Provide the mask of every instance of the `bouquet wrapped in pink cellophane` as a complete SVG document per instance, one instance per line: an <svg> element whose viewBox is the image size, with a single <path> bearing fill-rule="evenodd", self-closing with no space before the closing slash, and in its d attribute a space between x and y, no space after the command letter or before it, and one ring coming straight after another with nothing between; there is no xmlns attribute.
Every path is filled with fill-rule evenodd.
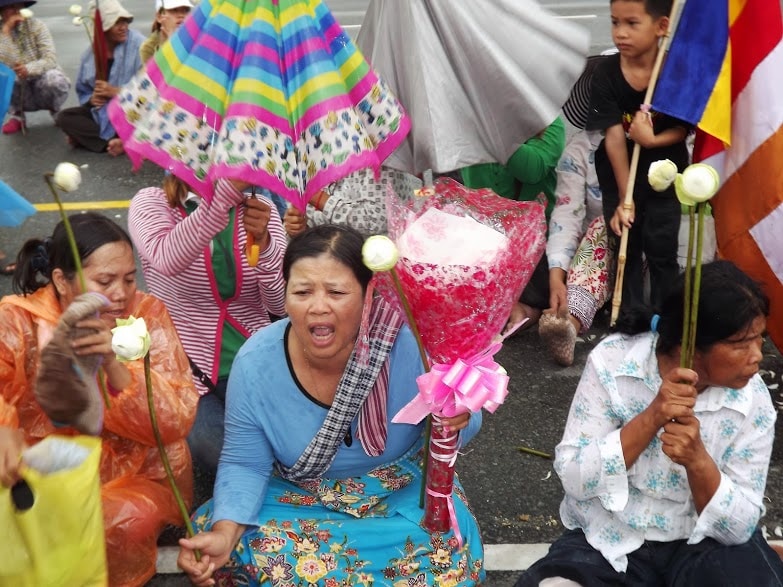
<svg viewBox="0 0 783 587"><path fill-rule="evenodd" d="M536 202L519 202L503 198L488 189L471 190L450 179L438 179L427 196L402 203L390 192L387 204L389 235L396 243L400 256L395 269L431 363L430 371L418 378L419 394L393 418L395 422L417 423L432 413L434 420L484 408L493 412L506 397L508 377L492 357L500 348L498 336L545 249L546 226L543 205ZM427 462L424 524L429 530L444 532L453 527L458 535L451 502L454 468L458 447L458 433L444 432L441 426L433 425ZM387 277L380 275L379 289L392 303L401 304Z"/></svg>

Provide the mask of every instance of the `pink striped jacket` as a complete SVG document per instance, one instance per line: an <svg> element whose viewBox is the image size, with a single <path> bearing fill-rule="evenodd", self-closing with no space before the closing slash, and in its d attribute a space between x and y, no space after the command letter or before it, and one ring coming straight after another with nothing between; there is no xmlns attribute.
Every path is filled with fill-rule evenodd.
<svg viewBox="0 0 783 587"><path fill-rule="evenodd" d="M164 302L170 313L187 355L213 382L217 380L222 329L225 320L247 336L270 323L269 314L284 315L284 284L282 276L282 261L287 242L280 218L274 204L270 201L271 217L269 224L270 244L261 254L257 267L248 266L245 254L246 233L242 222L244 207L235 205L245 197L228 182L219 181L213 201L209 204L203 203L189 216L182 207L170 208L163 189L155 187L142 189L132 199L128 218L129 232L140 256L147 289ZM235 224L234 255L237 279L237 286L233 297L224 301L219 296L211 260L211 245L213 237L228 224L229 210L236 206L237 211ZM209 390L196 380L197 390L203 395Z"/></svg>

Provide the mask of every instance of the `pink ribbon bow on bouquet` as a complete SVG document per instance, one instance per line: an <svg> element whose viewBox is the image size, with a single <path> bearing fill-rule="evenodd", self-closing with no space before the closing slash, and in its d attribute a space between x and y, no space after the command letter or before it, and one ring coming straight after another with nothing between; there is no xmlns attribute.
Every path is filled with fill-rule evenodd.
<svg viewBox="0 0 783 587"><path fill-rule="evenodd" d="M393 422L400 423L416 424L432 413L434 422L438 423L441 417L452 417L469 411L475 412L483 408L493 413L507 396L509 378L505 371L493 358L503 344L496 341L483 351L465 359L458 359L452 364L434 364L429 371L417 378L419 393L394 416ZM444 532L452 528L461 548L462 542L452 497L454 469L459 447L459 435L436 425L432 429L426 478L426 498L424 526L430 530Z"/></svg>
<svg viewBox="0 0 783 587"><path fill-rule="evenodd" d="M505 370L492 359L501 347L501 343L493 343L483 351L467 359L458 359L452 364L433 364L430 371L416 378L420 393L394 416L393 422L400 423L417 424L429 414L451 417L470 411L475 412L482 408L492 413L502 404L507 395L509 378Z"/></svg>

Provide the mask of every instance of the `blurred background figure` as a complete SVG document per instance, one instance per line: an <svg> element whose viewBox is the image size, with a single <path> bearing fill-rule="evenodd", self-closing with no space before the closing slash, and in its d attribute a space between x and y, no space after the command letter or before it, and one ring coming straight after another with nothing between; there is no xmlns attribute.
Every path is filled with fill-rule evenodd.
<svg viewBox="0 0 783 587"><path fill-rule="evenodd" d="M193 8L193 4L188 0L156 0L155 5L155 10L156 14L153 22L151 35L145 40L140 49L140 57L144 65L154 54L169 38L174 31L182 24Z"/></svg>
<svg viewBox="0 0 783 587"><path fill-rule="evenodd" d="M123 152L122 142L116 135L105 107L108 103L142 66L140 48L145 39L141 34L128 28L134 17L118 0L101 0L100 7L108 57L106 80L97 79L95 58L92 47L88 47L82 55L76 82L76 91L80 106L65 109L56 117L56 124L67 135L69 144L97 152L107 152L115 157Z"/></svg>
<svg viewBox="0 0 783 587"><path fill-rule="evenodd" d="M12 69L16 76L7 119L2 128L3 134L14 134L24 129L25 123L24 113L48 109L52 116L56 115L67 98L71 83L57 63L55 48L51 33L46 25L40 20L32 16L26 18L21 11L35 4L35 0L20 2L12 0L0 0L0 62Z"/></svg>

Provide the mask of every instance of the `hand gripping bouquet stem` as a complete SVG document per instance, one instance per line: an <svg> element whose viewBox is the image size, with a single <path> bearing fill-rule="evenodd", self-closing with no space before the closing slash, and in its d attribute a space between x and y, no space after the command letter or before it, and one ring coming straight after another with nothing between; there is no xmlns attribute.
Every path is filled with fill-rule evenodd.
<svg viewBox="0 0 783 587"><path fill-rule="evenodd" d="M422 197L402 203L390 192L388 199L389 234L399 249L399 259L389 273L378 273L378 287L382 294L399 307L409 306L408 318L429 358L428 372L418 378L419 393L392 421L415 424L431 414L436 425L431 427L425 481L425 527L431 531L446 532L452 527L459 540L452 500L454 467L459 447L459 435L438 425L439 419L484 409L494 412L507 396L508 375L492 358L501 346L499 334L545 249L546 226L543 206L536 202L517 202L500 197L489 189L471 190L450 179L439 179Z"/></svg>

